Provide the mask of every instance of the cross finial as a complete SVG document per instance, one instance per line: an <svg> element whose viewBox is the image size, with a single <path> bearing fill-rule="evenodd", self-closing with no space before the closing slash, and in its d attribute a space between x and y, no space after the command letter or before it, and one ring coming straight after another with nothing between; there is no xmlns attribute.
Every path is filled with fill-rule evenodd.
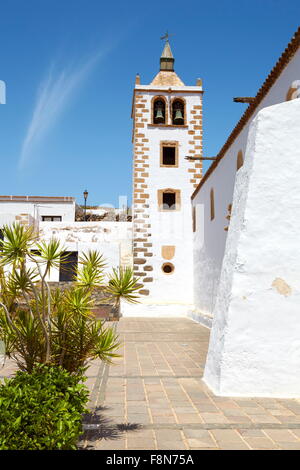
<svg viewBox="0 0 300 470"><path fill-rule="evenodd" d="M167 43L169 41L169 37L174 35L170 35L167 30L165 34L165 35L160 38L162 40L166 40Z"/></svg>
<svg viewBox="0 0 300 470"><path fill-rule="evenodd" d="M165 40L164 48L161 55L160 62L160 70L163 71L174 71L174 57L173 57L169 42L169 38L170 36L168 32L166 32L166 34L160 39Z"/></svg>

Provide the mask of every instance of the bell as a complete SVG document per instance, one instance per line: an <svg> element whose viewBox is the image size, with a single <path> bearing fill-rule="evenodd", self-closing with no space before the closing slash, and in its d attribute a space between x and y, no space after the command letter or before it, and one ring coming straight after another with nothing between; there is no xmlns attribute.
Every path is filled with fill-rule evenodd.
<svg viewBox="0 0 300 470"><path fill-rule="evenodd" d="M183 121L183 117L181 109L177 109L175 113L174 122L175 123L181 124Z"/></svg>
<svg viewBox="0 0 300 470"><path fill-rule="evenodd" d="M156 123L160 123L164 122L164 117L162 112L162 108L157 108L156 111L155 117L155 121Z"/></svg>

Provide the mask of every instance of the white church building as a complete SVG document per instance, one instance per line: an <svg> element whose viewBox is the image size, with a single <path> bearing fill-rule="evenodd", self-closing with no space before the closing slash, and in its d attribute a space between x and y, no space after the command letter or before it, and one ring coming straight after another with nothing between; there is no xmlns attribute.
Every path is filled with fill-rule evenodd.
<svg viewBox="0 0 300 470"><path fill-rule="evenodd" d="M207 172L202 178L202 83L198 78L195 86L185 86L174 70L174 59L167 40L160 62L160 71L149 85L142 85L137 75L132 105L134 158L133 162L133 263L135 272L144 282L142 303L136 306L123 305L123 315L166 316L187 315L212 328L204 379L217 395L271 396L300 397L300 102L300 42L300 27L255 96L240 99L249 105Z"/></svg>
<svg viewBox="0 0 300 470"><path fill-rule="evenodd" d="M195 79L195 85L185 85L175 71L173 54L167 39L160 61L160 69L150 84L142 84L140 77L136 76L132 102L133 184L132 222L95 222L88 228L89 222L75 222L72 212L75 202L71 199L54 202L56 211L44 214L45 219L39 222L40 237L47 239L52 236L60 238L73 251L84 251L92 246L101 250L110 260L111 265L130 265L141 282L140 303L135 305L122 303L121 312L123 316L166 317L187 316L211 328L210 342L204 376L204 380L216 395L249 396L300 397L300 99L300 36L300 27L255 96L236 99L249 105L204 176L202 172L202 103L203 91L201 79ZM0 198L0 220L16 218L18 214L6 214L8 206L15 207L13 202ZM48 220L51 214L61 219Z"/></svg>

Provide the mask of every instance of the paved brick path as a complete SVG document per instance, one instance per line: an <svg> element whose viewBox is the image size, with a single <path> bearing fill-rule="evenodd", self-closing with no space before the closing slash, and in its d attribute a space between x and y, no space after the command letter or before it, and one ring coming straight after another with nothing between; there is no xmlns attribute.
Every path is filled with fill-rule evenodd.
<svg viewBox="0 0 300 470"><path fill-rule="evenodd" d="M300 449L300 399L233 398L216 397L201 380L208 346L209 330L188 319L139 319L128 318L120 320L117 327L122 343L121 351L122 357L114 361L114 365L106 366L96 361L89 367L87 384L91 392L90 406L95 415L86 421L88 430L83 446L96 449L159 449L199 449ZM0 375L9 375L13 369L8 363Z"/></svg>

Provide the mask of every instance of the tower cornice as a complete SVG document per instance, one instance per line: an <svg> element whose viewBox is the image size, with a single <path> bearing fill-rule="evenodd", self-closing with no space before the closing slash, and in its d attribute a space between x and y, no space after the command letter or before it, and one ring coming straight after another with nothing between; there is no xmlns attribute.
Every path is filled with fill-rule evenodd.
<svg viewBox="0 0 300 470"><path fill-rule="evenodd" d="M137 92L150 92L179 93L202 93L204 92L202 86L166 86L140 85L136 85L134 89L134 93Z"/></svg>

